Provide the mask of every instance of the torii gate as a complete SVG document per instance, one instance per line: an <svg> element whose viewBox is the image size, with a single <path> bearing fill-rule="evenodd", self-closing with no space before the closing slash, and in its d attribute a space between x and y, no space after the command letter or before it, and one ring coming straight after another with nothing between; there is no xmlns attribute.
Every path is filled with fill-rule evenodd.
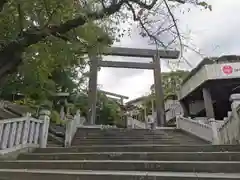
<svg viewBox="0 0 240 180"><path fill-rule="evenodd" d="M98 67L108 67L123 68L146 69L152 69L154 73L154 82L156 101L157 123L158 126L165 126L166 122L164 108L164 98L162 86L161 71L160 62L160 58L175 59L179 58L179 51L160 50L146 49L127 48L115 47L111 47L106 50L102 55L122 56L129 57L152 58L153 61L149 63L127 62L103 61L98 54L89 56L90 60L90 70L89 83L88 102L88 106L89 111L88 116L88 120L91 124L95 124L96 111L97 93L97 79Z"/></svg>
<svg viewBox="0 0 240 180"><path fill-rule="evenodd" d="M124 104L123 100L125 99L129 99L129 97L122 95L110 92L106 91L100 90L100 92L104 93L104 94L116 97L116 98L113 99L121 98L119 99L120 101L122 106Z"/></svg>

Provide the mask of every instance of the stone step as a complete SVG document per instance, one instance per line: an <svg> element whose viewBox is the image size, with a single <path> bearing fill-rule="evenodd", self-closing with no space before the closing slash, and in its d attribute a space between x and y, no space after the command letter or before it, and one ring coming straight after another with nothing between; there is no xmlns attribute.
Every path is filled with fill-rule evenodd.
<svg viewBox="0 0 240 180"><path fill-rule="evenodd" d="M150 140L152 139L146 140L114 140L82 140L74 139L72 143L72 145L117 145L140 144L172 144L180 144L180 142L175 140Z"/></svg>
<svg viewBox="0 0 240 180"><path fill-rule="evenodd" d="M99 133L100 134L92 135L84 134L78 135L80 134L75 134L75 137L82 138L90 138L94 139L111 138L173 138L177 136L175 136L166 134L160 135L155 135L157 134L153 135L155 134L147 135L143 134L139 135L134 134L130 135L123 134L121 135L115 134L117 135L111 135Z"/></svg>
<svg viewBox="0 0 240 180"><path fill-rule="evenodd" d="M47 147L63 147L63 145L56 144L51 142L47 142Z"/></svg>
<svg viewBox="0 0 240 180"><path fill-rule="evenodd" d="M195 152L101 152L103 153L96 152L93 152L89 153L29 153L21 154L18 158L18 159L23 160L23 159L30 160L141 160L174 161L240 161L240 152L199 152L201 153Z"/></svg>
<svg viewBox="0 0 240 180"><path fill-rule="evenodd" d="M166 180L176 180L180 178L182 179L180 180L189 180L196 179L196 177L200 177L197 179L206 180L214 180L218 179L223 180L238 179L239 174L232 174L204 173L179 173L157 172L120 172L98 171L68 171L62 171L34 170L16 170L2 169L4 170L0 170L1 174L5 177L12 177L11 180L18 180L16 179L23 180L25 178L30 178L34 177L34 179L39 180L44 177L45 178L49 178L45 180L52 178L60 180L77 180L81 179L92 180L98 179L99 180L103 179L104 180L118 180L122 179L129 180L136 179L136 180L140 179L145 180L153 179ZM25 179L28 180L30 179Z"/></svg>
<svg viewBox="0 0 240 180"><path fill-rule="evenodd" d="M113 135L115 134L122 135L126 134L131 135L141 135L145 134L146 135L150 135L154 134L163 135L167 133L171 133L180 132L180 131L176 129L164 130L157 130L139 129L122 130L114 129L106 130L96 129L92 130L88 129L77 129L79 130L75 133L78 134L82 134L95 135L101 133L99 134Z"/></svg>
<svg viewBox="0 0 240 180"><path fill-rule="evenodd" d="M154 171L158 172L160 171L181 172L197 172L220 173L236 173L240 172L240 162L236 161L135 161L131 160L125 161L116 160L118 161L110 160L41 160L19 160L7 161L0 161L0 169L23 169L21 168L28 169L56 169L61 170L59 169L80 170L95 170L102 171L100 170L121 171Z"/></svg>
<svg viewBox="0 0 240 180"><path fill-rule="evenodd" d="M103 130L94 131L84 130L78 129L77 134L84 134L95 135L100 133L105 134L150 134L148 135L153 134L159 134L174 133L174 131L172 130L164 130L166 131L158 130L146 130L140 131L128 130L128 131L108 130L109 131Z"/></svg>
<svg viewBox="0 0 240 180"><path fill-rule="evenodd" d="M152 132L154 131L150 129L139 129L123 128L101 128L103 129L99 128L80 128L82 127L78 128L80 132L86 132L84 131L91 132L100 132L98 131L107 132ZM160 129L154 130L156 133L156 131L161 132L173 130L177 130L174 128L170 129Z"/></svg>
<svg viewBox="0 0 240 180"><path fill-rule="evenodd" d="M192 139L192 138L181 135L174 135L176 136L172 135L138 135L140 136L134 135L107 135L99 134L94 136L92 135L75 135L76 138L83 138L100 139L111 139L118 138L116 139L120 138L124 139L131 138L139 139L154 138L164 139L171 138L183 138Z"/></svg>
<svg viewBox="0 0 240 180"><path fill-rule="evenodd" d="M98 133L94 135L84 134L75 134L76 137L84 137L99 138L118 138L122 137L125 138L134 137L139 138L148 137L152 138L150 137L160 137L158 138L167 137L175 137L175 136L167 134L110 134Z"/></svg>
<svg viewBox="0 0 240 180"><path fill-rule="evenodd" d="M170 141L177 140L177 139L170 137L169 139L168 137L164 138L151 137L147 138L146 137L138 138L133 137L129 138L96 138L86 137L88 138L80 137L79 138L77 137L75 138L74 139L74 140L81 141L153 141L151 140L160 141Z"/></svg>
<svg viewBox="0 0 240 180"><path fill-rule="evenodd" d="M164 137L160 138L156 137L145 137L137 138L133 137L129 138L97 138L85 137L87 138L81 137L75 137L73 140L73 142L78 142L78 144L81 140L82 142L85 141L102 141L106 142L110 141L137 141L141 142L152 141L162 141L163 143L166 142L171 142L171 141L180 143L183 142L195 142L196 146L198 144L209 144L205 141L200 142L193 139L182 138Z"/></svg>
<svg viewBox="0 0 240 180"><path fill-rule="evenodd" d="M57 170L31 170L21 169L17 170L13 169L0 169L1 178L5 180L43 180L41 179L48 180L105 180L161 180L236 180L240 178L240 173L227 173L229 174L221 173L197 173L193 172L189 173L164 172L153 172L123 171L89 171Z"/></svg>
<svg viewBox="0 0 240 180"><path fill-rule="evenodd" d="M85 139L100 140L115 139L119 140L117 139L134 139L132 140L137 139L149 139L147 138L152 139L173 139L176 137L172 136L153 136L155 135L151 136L105 136L100 135L96 136L80 136L75 138L81 139Z"/></svg>
<svg viewBox="0 0 240 180"><path fill-rule="evenodd" d="M123 132L128 133L134 132L137 133L146 133L159 132L159 133L167 131L175 131L179 129L174 128L157 129L153 130L149 129L129 129L131 128L127 129L128 128L124 129L118 129L120 128L112 129L103 129L97 128L93 129L89 128L78 128L79 130L79 132L89 132L93 133L98 132L110 132L108 133L114 132L125 133Z"/></svg>
<svg viewBox="0 0 240 180"><path fill-rule="evenodd" d="M38 148L33 152L40 153L46 153L71 152L225 152L223 151L235 152L240 151L240 145L190 145L192 146L186 145L147 145L142 144L138 145L97 145L76 147L64 148L48 147L50 148Z"/></svg>
<svg viewBox="0 0 240 180"><path fill-rule="evenodd" d="M149 145L153 144L158 145L194 145L198 145L202 143L196 143L196 141L182 139L180 140L176 139L164 140L156 140L152 139L146 140L88 140L74 139L71 145L74 146L87 146L94 145L138 145L142 144L147 145L145 144Z"/></svg>
<svg viewBox="0 0 240 180"><path fill-rule="evenodd" d="M190 141L195 142L194 140L188 139L179 139L170 137L164 138L151 137L147 138L144 137L140 138L133 138L135 137L129 138L100 138L96 139L98 138L90 138L92 137L83 138L85 137L77 138L78 137L74 138L74 140L79 141L94 141L92 142L96 141L100 142L103 141L105 142L110 141L108 142L115 141L144 141L142 142L147 141L161 141L165 142L170 141Z"/></svg>
<svg viewBox="0 0 240 180"><path fill-rule="evenodd" d="M81 136L83 137L74 137L74 139L78 139L82 140L86 139L87 140L154 140L152 139L161 140L174 140L178 138L172 137L156 137L158 136L154 137L155 136L147 137L143 137L145 136L139 137L133 137L135 136L127 137L97 137L99 138L92 137L86 136L88 137Z"/></svg>
<svg viewBox="0 0 240 180"><path fill-rule="evenodd" d="M104 130L98 129L78 129L78 130L75 135L74 140L87 138L92 139L113 139L117 138L126 139L130 138L141 139L170 139L175 141L179 144L188 144L188 141L192 142L196 142L194 143L189 143L192 144L207 144L209 143L200 139L185 133L181 131L176 129L160 130L153 130L155 131L149 130L132 130L126 129L128 130L118 129L102 129ZM79 145L79 142L74 141L73 145ZM184 142L184 143L181 142L185 141Z"/></svg>
<svg viewBox="0 0 240 180"><path fill-rule="evenodd" d="M75 142L75 140L72 144L72 146L89 146L93 145L93 146L97 145L101 146L99 145L136 145L140 144L145 145L150 145L154 143L154 144L163 145L177 145L181 144L178 142L160 142L154 141L156 142L152 141L145 142L139 141L128 141L120 142L122 141L118 142L117 141L115 142L83 142L79 141ZM182 144L189 144L187 143L181 143Z"/></svg>

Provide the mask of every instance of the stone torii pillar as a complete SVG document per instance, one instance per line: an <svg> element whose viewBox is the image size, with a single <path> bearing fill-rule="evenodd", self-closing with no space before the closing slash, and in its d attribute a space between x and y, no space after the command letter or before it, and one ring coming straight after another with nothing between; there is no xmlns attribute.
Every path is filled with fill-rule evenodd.
<svg viewBox="0 0 240 180"><path fill-rule="evenodd" d="M150 63L126 62L104 61L100 60L98 55L94 56L89 56L90 60L90 71L89 82L88 105L89 110L88 115L88 120L91 124L95 124L96 109L97 95L97 67L108 67L123 68L146 69L152 69L154 72L154 78L155 90L156 102L157 122L158 126L165 126L166 124L164 106L164 99L162 85L161 75L160 58L177 59L179 55L179 51L157 50L147 49L125 48L115 47L111 47L101 54L106 55L132 57L153 58L153 61Z"/></svg>
<svg viewBox="0 0 240 180"><path fill-rule="evenodd" d="M90 62L90 68L89 79L88 96L88 115L87 119L90 124L95 124L96 115L96 111L97 95L97 77L98 65L99 57L95 56L89 56Z"/></svg>
<svg viewBox="0 0 240 180"><path fill-rule="evenodd" d="M153 64L155 65L154 72L154 85L155 89L156 105L157 125L161 127L164 127L166 125L166 121L164 105L164 95L162 85L162 79L161 70L160 57L158 53L153 57Z"/></svg>
<svg viewBox="0 0 240 180"><path fill-rule="evenodd" d="M154 110L154 100L155 99L151 98L151 112L153 117L155 111Z"/></svg>

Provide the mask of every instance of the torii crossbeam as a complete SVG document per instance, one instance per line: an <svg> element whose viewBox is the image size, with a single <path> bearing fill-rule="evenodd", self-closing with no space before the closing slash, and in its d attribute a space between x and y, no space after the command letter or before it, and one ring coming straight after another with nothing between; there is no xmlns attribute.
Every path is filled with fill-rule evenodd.
<svg viewBox="0 0 240 180"><path fill-rule="evenodd" d="M89 56L90 60L90 71L89 84L88 103L89 107L88 120L91 124L95 124L96 111L97 93L97 77L98 67L109 67L124 68L147 69L152 69L154 73L154 84L155 90L156 102L157 122L158 126L165 126L166 124L164 106L164 99L162 86L161 71L160 62L160 58L175 59L179 58L179 51L160 50L146 49L127 48L115 47L111 47L106 50L102 55L122 56L129 57L135 57L152 58L153 62L148 63L128 62L102 61L97 53L95 56Z"/></svg>
<svg viewBox="0 0 240 180"><path fill-rule="evenodd" d="M116 98L113 99L119 98L120 102L121 100L121 105L125 104L123 102L124 99L129 99L129 97L122 95L110 92L106 91L100 90L100 92L104 93L104 94L116 97Z"/></svg>

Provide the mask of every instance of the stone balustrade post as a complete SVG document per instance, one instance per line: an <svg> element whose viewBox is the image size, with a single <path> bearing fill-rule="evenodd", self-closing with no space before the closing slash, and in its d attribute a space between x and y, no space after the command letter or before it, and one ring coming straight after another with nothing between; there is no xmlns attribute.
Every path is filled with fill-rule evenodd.
<svg viewBox="0 0 240 180"><path fill-rule="evenodd" d="M82 125L81 122L81 115L79 114L81 114L79 109L78 111L77 109L76 114L74 118L75 118L75 123L77 127L81 126Z"/></svg>
<svg viewBox="0 0 240 180"><path fill-rule="evenodd" d="M235 109L240 105L240 94L233 94L231 95L229 100L232 101L231 107L233 111Z"/></svg>
<svg viewBox="0 0 240 180"><path fill-rule="evenodd" d="M30 126L30 119L31 115L32 114L28 113L26 115L27 118L23 124L22 136L19 138L21 138L20 142L21 140L21 144L23 144L23 145L28 143L28 139Z"/></svg>
<svg viewBox="0 0 240 180"><path fill-rule="evenodd" d="M146 117L145 120L145 129L148 129L148 117Z"/></svg>
<svg viewBox="0 0 240 180"><path fill-rule="evenodd" d="M39 119L44 121L43 122L41 125L40 132L40 146L41 148L45 148L47 145L48 136L48 132L50 121L50 116L51 112L48 110L42 109L44 110L41 110L39 114L40 114Z"/></svg>
<svg viewBox="0 0 240 180"><path fill-rule="evenodd" d="M239 111L237 109L240 105L240 94L232 94L230 97L230 101L232 101L231 107L234 118L238 120L236 121L240 121L240 117L237 111Z"/></svg>
<svg viewBox="0 0 240 180"><path fill-rule="evenodd" d="M215 119L214 118L210 118L209 121L211 123L212 131L212 144L217 145L221 143L218 129L217 123Z"/></svg>
<svg viewBox="0 0 240 180"><path fill-rule="evenodd" d="M176 117L176 128L179 129L180 129L180 118L184 116L179 115L177 116Z"/></svg>
<svg viewBox="0 0 240 180"><path fill-rule="evenodd" d="M127 127L130 128L132 127L132 117L131 116L127 116Z"/></svg>
<svg viewBox="0 0 240 180"><path fill-rule="evenodd" d="M135 123L134 118L131 117L132 129L136 128L135 127Z"/></svg>
<svg viewBox="0 0 240 180"><path fill-rule="evenodd" d="M71 144L72 138L75 132L74 132L76 129L76 118L71 116L68 116L66 120L66 126L65 137L65 141L64 143L65 147L69 147Z"/></svg>
<svg viewBox="0 0 240 180"><path fill-rule="evenodd" d="M240 140L239 131L240 133L240 115L239 111L240 103L240 94L232 94L230 97L230 101L232 101L231 107L232 111L233 118L235 119L235 125L233 126L229 126L229 131L231 132L232 136L230 140L230 142L234 142L239 144Z"/></svg>
<svg viewBox="0 0 240 180"><path fill-rule="evenodd" d="M67 121L66 119L66 124L65 139L64 146L67 147L69 147L71 142L70 143L71 139L70 141L71 138L72 121L74 121L72 119L68 119Z"/></svg>

